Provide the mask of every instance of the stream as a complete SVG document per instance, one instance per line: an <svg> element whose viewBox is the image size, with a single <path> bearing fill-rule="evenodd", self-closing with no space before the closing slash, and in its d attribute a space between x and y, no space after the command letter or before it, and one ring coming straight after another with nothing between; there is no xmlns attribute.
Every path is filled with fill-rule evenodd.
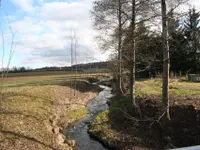
<svg viewBox="0 0 200 150"><path fill-rule="evenodd" d="M108 86L99 85L103 90L99 93L97 97L96 97L88 103L87 107L88 111L89 114L88 114L87 118L85 118L75 123L73 127L68 128L67 134L69 139L77 141L76 142L75 150L108 150L108 148L104 147L101 143L96 140L91 138L87 131L88 131L88 126L90 122L91 121L100 113L105 110L108 109L107 101L113 96L111 93L111 88L107 87Z"/></svg>

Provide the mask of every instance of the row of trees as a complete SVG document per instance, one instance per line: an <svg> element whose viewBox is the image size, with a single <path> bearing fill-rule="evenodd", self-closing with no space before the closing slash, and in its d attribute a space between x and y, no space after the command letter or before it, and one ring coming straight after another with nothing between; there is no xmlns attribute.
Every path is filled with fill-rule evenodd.
<svg viewBox="0 0 200 150"><path fill-rule="evenodd" d="M2 68L2 70L7 71L11 72L9 73L27 72L31 72L48 71L72 71L72 68L77 68L77 72L91 72L96 73L94 72L99 72L104 71L102 72L107 72L110 70L108 69L113 67L112 62L113 61L106 61L104 62L95 62L83 64L78 64L74 65L71 67L72 66L66 67L68 66L60 67L53 66L51 67L45 67L33 69L29 67L17 67L15 66L9 69L7 68ZM75 72L74 69L73 72Z"/></svg>
<svg viewBox="0 0 200 150"><path fill-rule="evenodd" d="M168 93L169 85L168 87L170 66L171 64L171 70L178 72L181 71L186 73L191 72L197 72L199 68L199 30L199 14L194 8L190 9L188 13L178 13L174 11L182 5L186 3L186 0L109 0L99 0L94 2L93 8L91 12L94 20L94 27L101 33L97 36L101 49L112 51L116 56L118 69L116 73L118 83L117 86L119 95L127 93L127 89L129 91L129 96L134 106L136 106L135 97L135 77L137 72L141 72L147 70L159 70L163 72L163 103L166 109L165 108L166 119L170 119L169 114L169 98ZM123 78L129 77L129 84L128 89L124 86Z"/></svg>

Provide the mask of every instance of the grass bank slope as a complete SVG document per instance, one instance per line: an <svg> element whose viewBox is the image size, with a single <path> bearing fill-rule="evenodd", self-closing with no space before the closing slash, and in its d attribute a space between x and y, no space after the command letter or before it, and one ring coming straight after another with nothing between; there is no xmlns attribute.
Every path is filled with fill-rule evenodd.
<svg viewBox="0 0 200 150"><path fill-rule="evenodd" d="M70 88L70 77L65 76L53 75L54 76L20 77L15 77L6 79L4 86L1 90L1 94L0 101L1 99L0 120L1 125L0 128L0 150L42 150L71 149L69 145L62 142L66 141L64 137L61 133L63 128L68 126L74 121L79 119L87 115L87 111L85 107L88 101L95 97L99 89L95 87L88 84L86 77L82 77L78 79L77 84L77 90Z"/></svg>

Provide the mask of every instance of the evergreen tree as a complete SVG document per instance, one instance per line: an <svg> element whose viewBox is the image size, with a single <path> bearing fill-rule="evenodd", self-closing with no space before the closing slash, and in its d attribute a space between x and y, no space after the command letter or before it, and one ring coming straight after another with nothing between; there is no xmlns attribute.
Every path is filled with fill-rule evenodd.
<svg viewBox="0 0 200 150"><path fill-rule="evenodd" d="M180 25L180 21L179 19L175 19L175 16L172 10L168 14L168 28L169 38L170 56L170 70L174 72L185 71L187 70L187 55L185 47L186 41L184 37L184 33L183 30Z"/></svg>
<svg viewBox="0 0 200 150"><path fill-rule="evenodd" d="M188 14L184 22L184 26L185 36L187 40L187 45L186 45L188 56L189 64L190 62L191 66L192 72L196 73L199 69L200 71L200 60L199 56L200 50L200 25L199 27L200 19L200 13L195 10L197 9L194 8L192 9L190 9Z"/></svg>

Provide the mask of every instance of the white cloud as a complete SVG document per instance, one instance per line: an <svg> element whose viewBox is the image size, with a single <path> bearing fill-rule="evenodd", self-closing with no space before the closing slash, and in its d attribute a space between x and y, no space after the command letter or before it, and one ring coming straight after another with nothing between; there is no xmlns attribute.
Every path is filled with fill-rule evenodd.
<svg viewBox="0 0 200 150"><path fill-rule="evenodd" d="M33 19L35 18L25 17L24 19L19 21L13 22L11 24L12 29L19 34L24 34L35 33L33 34L41 33L43 30L42 26L42 22L38 20Z"/></svg>
<svg viewBox="0 0 200 150"><path fill-rule="evenodd" d="M200 1L198 0L190 0L189 3L189 5L194 6L198 8L200 8Z"/></svg>
<svg viewBox="0 0 200 150"><path fill-rule="evenodd" d="M18 38L17 39L17 44L16 51L27 53L22 57L21 62L27 64L35 64L40 63L59 65L70 65L70 44L67 38L70 34L69 29L73 27L76 29L77 35L79 38L79 46L78 50L80 55L79 59L81 62L85 61L85 53L87 52L90 56L95 57L99 60L106 60L108 53L102 55L92 36L97 32L92 29L92 22L89 11L92 7L93 0L82 0L75 2L49 2L42 0L11 0L16 6L20 7L23 11L27 12L25 17L20 20L11 20L11 25L14 31L17 31ZM197 6L200 6L200 0L191 0L190 4Z"/></svg>
<svg viewBox="0 0 200 150"><path fill-rule="evenodd" d="M60 21L62 22L67 20L68 21L74 21L76 18L80 20L78 21L89 21L87 20L89 19L85 20L88 14L91 7L90 6L90 1L89 3L86 1L82 1L80 2L74 2L70 3L64 2L53 2L44 4L41 9L42 10L41 15L45 18L49 19L50 20L56 21Z"/></svg>
<svg viewBox="0 0 200 150"><path fill-rule="evenodd" d="M34 0L11 0L12 3L17 6L21 9L26 12L33 12L34 8L33 6Z"/></svg>
<svg viewBox="0 0 200 150"><path fill-rule="evenodd" d="M91 57L95 57L99 60L105 60L106 55L101 55L100 51L97 46L95 46L93 39L93 35L95 32L92 28L92 23L89 12L91 8L92 2L91 0L83 0L81 1L68 3L66 2L49 2L41 1L41 5L37 5L34 9L37 8L37 14L33 16L33 14L29 15L29 14L21 20L13 21L12 20L11 25L14 31L17 31L18 36L17 43L16 51L18 51L26 53L26 58L21 60L22 63L40 63L60 65L68 65L70 62L70 45L68 37L70 36L69 28L73 28L77 31L78 40L79 62L85 62L85 53L88 53ZM33 6L33 2L29 1L28 3L30 7ZM21 1L19 0L11 0L14 1Z"/></svg>

